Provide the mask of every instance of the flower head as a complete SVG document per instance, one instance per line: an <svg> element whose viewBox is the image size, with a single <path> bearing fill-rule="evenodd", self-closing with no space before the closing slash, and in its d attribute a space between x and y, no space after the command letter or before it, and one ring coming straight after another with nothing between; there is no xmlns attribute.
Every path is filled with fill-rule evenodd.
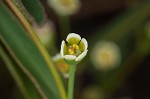
<svg viewBox="0 0 150 99"><path fill-rule="evenodd" d="M66 59L68 63L69 60L71 63L75 62L73 63L77 63L83 59L86 55L88 50L87 51L88 45L88 44L85 38L80 39L82 38L77 34L73 33L70 33L67 37L66 39L67 43L65 43L64 39L61 44L61 48L60 52L63 59L64 57L65 61Z"/></svg>
<svg viewBox="0 0 150 99"><path fill-rule="evenodd" d="M80 9L80 4L79 0L48 0L48 4L60 15L69 15L73 14L78 11L79 7Z"/></svg>
<svg viewBox="0 0 150 99"><path fill-rule="evenodd" d="M53 57L53 61L54 61L58 69L62 74L65 78L69 78L69 64L66 63L62 58L60 54L61 53L58 54Z"/></svg>
<svg viewBox="0 0 150 99"><path fill-rule="evenodd" d="M103 41L96 43L92 51L91 56L92 64L93 62L94 66L97 66L95 67L101 70L108 70L113 68L119 65L120 64L121 56L119 47L114 43L112 42L106 41Z"/></svg>

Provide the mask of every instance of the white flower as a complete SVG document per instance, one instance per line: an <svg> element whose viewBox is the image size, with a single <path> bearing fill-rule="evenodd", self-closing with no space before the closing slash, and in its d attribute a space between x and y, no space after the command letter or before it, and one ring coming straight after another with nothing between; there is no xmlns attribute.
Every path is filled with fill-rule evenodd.
<svg viewBox="0 0 150 99"><path fill-rule="evenodd" d="M113 42L105 41L100 41L102 42L98 42L97 45L96 43L92 51L91 56L92 64L93 62L94 66L97 66L95 67L101 70L108 70L113 68L119 65L120 64L121 56L119 47L114 43Z"/></svg>
<svg viewBox="0 0 150 99"><path fill-rule="evenodd" d="M49 6L50 6L60 15L70 15L76 13L80 7L80 1L78 0L48 0L48 2Z"/></svg>
<svg viewBox="0 0 150 99"><path fill-rule="evenodd" d="M88 48L88 44L85 38L80 39L82 38L77 34L73 33L70 33L67 37L66 39L67 43L65 43L64 39L61 44L61 48L60 53L63 59L64 58L66 60L78 62L82 60L86 55L88 51L87 48Z"/></svg>
<svg viewBox="0 0 150 99"><path fill-rule="evenodd" d="M58 69L62 74L65 78L69 78L69 64L66 63L61 56L60 54L61 53L57 54L52 58L56 65Z"/></svg>

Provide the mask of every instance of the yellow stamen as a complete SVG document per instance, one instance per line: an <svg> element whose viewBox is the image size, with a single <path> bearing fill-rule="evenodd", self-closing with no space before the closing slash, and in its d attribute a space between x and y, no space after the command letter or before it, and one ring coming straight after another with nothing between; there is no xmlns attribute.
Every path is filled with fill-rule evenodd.
<svg viewBox="0 0 150 99"><path fill-rule="evenodd" d="M76 48L76 44L72 44L74 45L71 47Z"/></svg>
<svg viewBox="0 0 150 99"><path fill-rule="evenodd" d="M73 49L69 49L68 52L71 52L72 50Z"/></svg>
<svg viewBox="0 0 150 99"><path fill-rule="evenodd" d="M73 50L69 52L72 56L75 52Z"/></svg>
<svg viewBox="0 0 150 99"><path fill-rule="evenodd" d="M73 44L71 48L68 49L69 54L71 54L71 55L75 54L76 50L79 50L79 46L77 44Z"/></svg>
<svg viewBox="0 0 150 99"><path fill-rule="evenodd" d="M75 50L79 50L79 46L77 44L75 48L77 49Z"/></svg>
<svg viewBox="0 0 150 99"><path fill-rule="evenodd" d="M77 44L73 44L73 46L72 46L75 50L79 50L79 46Z"/></svg>

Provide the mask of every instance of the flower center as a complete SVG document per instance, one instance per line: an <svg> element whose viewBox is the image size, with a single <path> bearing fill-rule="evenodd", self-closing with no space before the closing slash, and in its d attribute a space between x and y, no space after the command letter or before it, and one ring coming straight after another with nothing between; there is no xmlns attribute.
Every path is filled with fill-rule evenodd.
<svg viewBox="0 0 150 99"><path fill-rule="evenodd" d="M70 1L68 0L61 0L61 1L64 6L68 6L70 3Z"/></svg>
<svg viewBox="0 0 150 99"><path fill-rule="evenodd" d="M73 55L74 54L78 51L76 50L79 50L79 46L77 44L73 44L68 50L69 54Z"/></svg>
<svg viewBox="0 0 150 99"><path fill-rule="evenodd" d="M109 62L110 58L110 56L107 52L103 52L102 54L102 58L103 56L104 61Z"/></svg>

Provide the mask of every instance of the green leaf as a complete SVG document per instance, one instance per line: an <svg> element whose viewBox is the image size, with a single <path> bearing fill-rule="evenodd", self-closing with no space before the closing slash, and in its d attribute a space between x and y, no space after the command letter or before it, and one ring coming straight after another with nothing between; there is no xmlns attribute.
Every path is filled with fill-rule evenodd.
<svg viewBox="0 0 150 99"><path fill-rule="evenodd" d="M8 46L6 47L13 53L12 55L16 62L22 65L19 65L23 71L25 71L26 74L36 81L36 85L44 95L50 99L61 99L60 92L56 83L56 77L55 80L53 75L49 69L47 64L39 51L39 49L35 45L31 39L30 39L28 34L14 16L1 2L0 5L0 27L0 36L4 44ZM28 74L27 72L28 70ZM60 83L62 83L61 81Z"/></svg>
<svg viewBox="0 0 150 99"><path fill-rule="evenodd" d="M16 83L20 91L24 97L26 99L40 99L40 96L35 88L33 84L27 76L26 74L25 76L25 72L24 74L21 69L17 66L18 65L14 63L11 59L7 53L8 52L5 52L3 48L0 46L0 55L3 60L5 63L8 70Z"/></svg>
<svg viewBox="0 0 150 99"><path fill-rule="evenodd" d="M23 4L28 11L34 18L36 22L40 25L44 23L45 19L45 13L44 9L41 4L39 0L21 0Z"/></svg>

